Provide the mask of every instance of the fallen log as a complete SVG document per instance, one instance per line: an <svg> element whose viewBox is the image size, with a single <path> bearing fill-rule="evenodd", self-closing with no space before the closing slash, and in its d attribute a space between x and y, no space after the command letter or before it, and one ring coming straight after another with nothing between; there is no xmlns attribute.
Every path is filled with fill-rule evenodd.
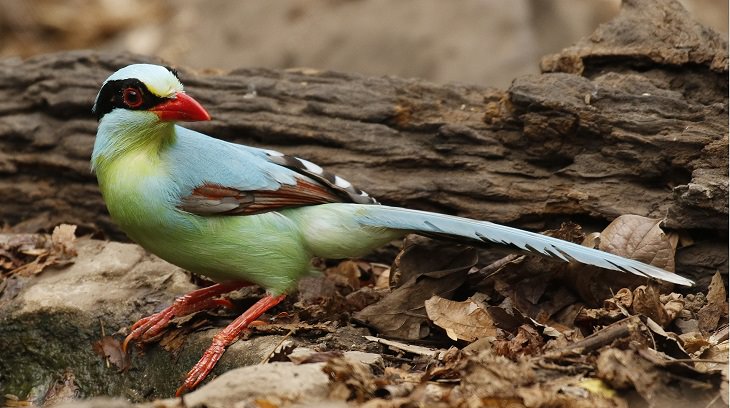
<svg viewBox="0 0 730 408"><path fill-rule="evenodd" d="M718 34L694 22L676 1L664 0L654 2L626 1L620 15L574 46L542 60L542 74L516 78L507 91L462 84L434 84L422 80L357 75L307 69L285 70L241 69L230 72L180 70L188 91L207 107L215 120L194 127L226 140L271 148L312 160L353 182L385 203L461 215L533 229L552 227L567 219L596 230L623 213L666 219L665 226L681 232L693 245L678 250L678 271L692 278L709 278L716 270L727 271L728 193L728 45ZM131 63L159 60L131 54L113 55L87 51L44 55L26 60L0 60L0 220L23 232L47 231L61 222L78 224L81 232L98 232L116 239L124 238L109 219L88 164L97 124L89 109L101 83L112 71Z"/></svg>

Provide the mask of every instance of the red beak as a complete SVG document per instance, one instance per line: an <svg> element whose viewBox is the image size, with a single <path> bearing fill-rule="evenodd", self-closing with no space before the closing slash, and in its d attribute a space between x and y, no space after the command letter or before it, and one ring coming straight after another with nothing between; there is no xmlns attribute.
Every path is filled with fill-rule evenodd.
<svg viewBox="0 0 730 408"><path fill-rule="evenodd" d="M196 100L184 93L178 92L173 99L156 106L149 110L158 115L161 121L206 121L211 120L209 113Z"/></svg>

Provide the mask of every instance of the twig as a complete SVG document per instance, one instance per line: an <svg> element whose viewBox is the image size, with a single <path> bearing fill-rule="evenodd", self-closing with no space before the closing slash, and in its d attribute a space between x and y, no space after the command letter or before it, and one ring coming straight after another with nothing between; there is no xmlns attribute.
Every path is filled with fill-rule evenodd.
<svg viewBox="0 0 730 408"><path fill-rule="evenodd" d="M727 360L723 360L701 359L693 359L689 358L691 359L673 359L667 360L666 359L665 364L679 363L708 363L723 364L727 364L728 362Z"/></svg>
<svg viewBox="0 0 730 408"><path fill-rule="evenodd" d="M261 361L259 364L265 364L282 344L294 333L294 327L292 327L289 331L276 345Z"/></svg>
<svg viewBox="0 0 730 408"><path fill-rule="evenodd" d="M102 319L100 317L99 320L102 337L102 340L105 336L106 338L105 330ZM105 362L107 369L110 368L110 359L108 355L105 355L104 360L105 358Z"/></svg>
<svg viewBox="0 0 730 408"><path fill-rule="evenodd" d="M445 350L432 349L425 347L398 342L381 338L370 336L362 336L367 340L375 342L386 345L390 347L414 354L432 357L436 357Z"/></svg>
<svg viewBox="0 0 730 408"><path fill-rule="evenodd" d="M615 323L573 344L567 346L560 351L564 352L579 349L584 352L588 352L596 350L603 346L611 343L617 339L623 338L629 335L633 329L642 323L638 316L631 316Z"/></svg>
<svg viewBox="0 0 730 408"><path fill-rule="evenodd" d="M707 408L708 408L714 404L720 397L721 393L719 391L716 396L704 407Z"/></svg>

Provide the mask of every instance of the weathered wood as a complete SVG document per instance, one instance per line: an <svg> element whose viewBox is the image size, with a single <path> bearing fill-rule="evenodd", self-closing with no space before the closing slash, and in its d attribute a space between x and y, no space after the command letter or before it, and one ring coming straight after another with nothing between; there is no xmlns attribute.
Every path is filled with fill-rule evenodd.
<svg viewBox="0 0 730 408"><path fill-rule="evenodd" d="M716 33L695 23L675 1L627 1L620 16L577 45L543 61L543 74L517 78L507 91L460 84L439 85L420 80L305 70L242 69L227 73L213 72L194 73L181 70L186 89L207 107L215 120L192 127L224 139L276 149L315 161L355 183L385 203L456 214L537 229L568 219L596 228L619 215L630 213L667 219L666 226L689 234L696 244L679 251L678 270L690 276L709 276L717 269L727 272L728 190L728 46ZM101 231L115 238L122 237L108 218L88 164L97 124L89 111L101 83L111 72L129 63L152 60L144 56L73 52L0 62L0 220L25 230L48 229L61 221L79 224L81 231ZM662 36L647 34L648 27L662 27Z"/></svg>

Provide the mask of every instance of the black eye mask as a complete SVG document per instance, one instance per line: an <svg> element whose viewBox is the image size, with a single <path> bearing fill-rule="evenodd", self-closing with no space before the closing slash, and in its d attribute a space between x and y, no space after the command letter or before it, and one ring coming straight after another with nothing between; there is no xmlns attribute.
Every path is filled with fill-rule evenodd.
<svg viewBox="0 0 730 408"><path fill-rule="evenodd" d="M148 110L168 100L169 99L160 97L151 92L144 83L137 79L133 78L127 79L107 81L99 92L97 99L92 111L99 120L106 114L117 108L132 110ZM131 105L125 102L125 89L132 89L140 94L138 96L142 102Z"/></svg>

